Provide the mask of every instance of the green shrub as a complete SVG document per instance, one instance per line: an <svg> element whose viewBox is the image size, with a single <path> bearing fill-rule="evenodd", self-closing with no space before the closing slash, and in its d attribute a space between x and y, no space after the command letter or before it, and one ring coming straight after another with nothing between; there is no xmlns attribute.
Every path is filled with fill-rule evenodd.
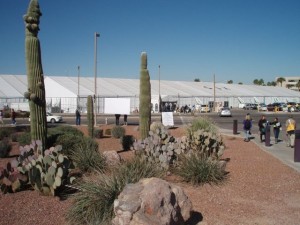
<svg viewBox="0 0 300 225"><path fill-rule="evenodd" d="M84 136L79 135L79 136L72 133L66 133L58 136L56 140L55 145L62 145L63 150L62 151L64 155L70 156L74 150L76 145L83 142L85 138Z"/></svg>
<svg viewBox="0 0 300 225"><path fill-rule="evenodd" d="M12 146L11 145L7 140L4 140L0 141L0 158L4 158L8 156L10 151L11 151Z"/></svg>
<svg viewBox="0 0 300 225"><path fill-rule="evenodd" d="M83 191L74 196L74 204L72 204L67 213L67 219L70 223L75 225L88 224L97 224L102 225L110 224L114 215L113 206L114 201L122 191L126 184L139 182L138 181L143 178L154 177L161 177L164 173L157 165L148 163L140 157L136 157L131 161L129 161L112 171L110 175L99 173L95 177L91 177L83 181L79 186Z"/></svg>
<svg viewBox="0 0 300 225"><path fill-rule="evenodd" d="M105 135L110 136L112 135L112 130L108 128L108 129L105 130Z"/></svg>
<svg viewBox="0 0 300 225"><path fill-rule="evenodd" d="M23 133L19 135L18 134L17 140L21 146L28 145L31 143L31 134L29 133Z"/></svg>
<svg viewBox="0 0 300 225"><path fill-rule="evenodd" d="M14 133L10 135L12 143L13 142L17 142L18 140L18 134L16 133Z"/></svg>
<svg viewBox="0 0 300 225"><path fill-rule="evenodd" d="M103 129L95 129L94 133L94 137L99 139L102 138L103 138Z"/></svg>
<svg viewBox="0 0 300 225"><path fill-rule="evenodd" d="M11 132L7 129L5 128L0 128L0 140L2 140L7 137L9 137Z"/></svg>
<svg viewBox="0 0 300 225"><path fill-rule="evenodd" d="M213 184L211 183L218 184L222 182L227 179L227 174L220 165L219 161L213 161L204 157L200 154L194 152L190 154L181 154L177 163L176 167L173 168L173 172L183 178L184 181L192 183L193 185L197 185L206 183Z"/></svg>
<svg viewBox="0 0 300 225"><path fill-rule="evenodd" d="M103 154L98 151L98 144L92 139L88 137L84 137L81 142L75 145L73 149L70 153L70 157L73 161L75 164L75 166L84 172L101 171L105 170L106 164L106 160Z"/></svg>
<svg viewBox="0 0 300 225"><path fill-rule="evenodd" d="M125 135L120 139L123 149L123 150L127 151L128 149L129 151L132 146L133 148L134 138L132 135Z"/></svg>
<svg viewBox="0 0 300 225"><path fill-rule="evenodd" d="M211 119L207 117L200 117L198 118L193 120L191 124L187 129L187 133L190 134L198 130L203 130L207 132L212 132L210 133L216 134L218 132L218 128L217 127Z"/></svg>
<svg viewBox="0 0 300 225"><path fill-rule="evenodd" d="M119 126L114 126L111 131L113 137L116 138L120 138L124 136L126 132L124 128L125 127Z"/></svg>

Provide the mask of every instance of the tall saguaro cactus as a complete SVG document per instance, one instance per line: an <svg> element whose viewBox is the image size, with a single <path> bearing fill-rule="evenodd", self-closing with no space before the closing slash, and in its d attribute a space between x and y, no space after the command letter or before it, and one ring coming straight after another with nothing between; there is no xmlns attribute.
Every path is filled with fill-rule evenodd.
<svg viewBox="0 0 300 225"><path fill-rule="evenodd" d="M27 13L23 18L25 22L25 47L26 63L28 86L28 91L24 93L25 98L29 100L30 111L31 137L32 140L41 140L43 145L44 150L46 147L47 130L46 113L46 107L45 92L44 79L42 65L40 43L38 38L39 26L39 19L42 14L39 5L38 0L31 0L28 8Z"/></svg>
<svg viewBox="0 0 300 225"><path fill-rule="evenodd" d="M94 115L93 110L94 112L93 107L93 98L90 94L87 99L87 112L88 128L88 132L89 136L93 138L94 136Z"/></svg>
<svg viewBox="0 0 300 225"><path fill-rule="evenodd" d="M151 88L149 72L147 68L147 53L142 51L141 56L141 60L140 81L140 85L139 106L139 127L141 139L145 139L148 136L150 128L151 120Z"/></svg>

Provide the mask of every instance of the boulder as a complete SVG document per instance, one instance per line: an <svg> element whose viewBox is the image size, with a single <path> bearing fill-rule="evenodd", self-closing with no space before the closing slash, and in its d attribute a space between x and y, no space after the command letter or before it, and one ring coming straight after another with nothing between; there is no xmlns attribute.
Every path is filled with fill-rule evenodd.
<svg viewBox="0 0 300 225"><path fill-rule="evenodd" d="M117 151L104 151L103 154L106 158L106 162L109 166L113 166L117 165L121 162L121 158L119 154L118 155Z"/></svg>
<svg viewBox="0 0 300 225"><path fill-rule="evenodd" d="M192 204L191 202L184 192L181 187L169 183L161 179L155 178L148 178L140 180L137 184L127 184L119 196L114 202L114 210L115 216L112 221L112 225L139 225L143 224L152 225L181 225L190 218L192 208Z"/></svg>

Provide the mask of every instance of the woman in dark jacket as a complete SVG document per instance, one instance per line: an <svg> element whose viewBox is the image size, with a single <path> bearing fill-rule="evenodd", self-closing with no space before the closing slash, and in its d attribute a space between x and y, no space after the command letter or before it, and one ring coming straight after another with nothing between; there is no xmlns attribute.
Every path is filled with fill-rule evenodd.
<svg viewBox="0 0 300 225"><path fill-rule="evenodd" d="M259 119L258 125L260 133L260 141L263 142L262 136L263 138L263 135L265 139L265 131L267 123L267 121L264 115L262 115L260 121Z"/></svg>
<svg viewBox="0 0 300 225"><path fill-rule="evenodd" d="M272 122L269 124L273 126L273 130L275 139L275 144L276 144L278 143L278 139L281 128L281 123L279 121L277 117L276 117L273 122Z"/></svg>

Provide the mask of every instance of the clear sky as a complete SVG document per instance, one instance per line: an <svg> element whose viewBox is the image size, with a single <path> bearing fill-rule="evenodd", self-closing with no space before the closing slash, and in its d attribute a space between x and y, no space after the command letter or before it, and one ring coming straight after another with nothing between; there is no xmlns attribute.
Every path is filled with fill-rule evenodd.
<svg viewBox="0 0 300 225"><path fill-rule="evenodd" d="M84 0L39 0L41 11L39 38L41 45L43 69L45 75L78 76L78 66L80 66L80 76L94 76L94 33L99 32L101 36L97 39L98 77L125 78L139 78L140 64L140 53L146 50L148 57L148 68L151 79L158 79L159 73L158 65L161 65L160 74L162 80L178 80L193 81L196 77L203 81L213 81L214 73L217 82L226 82L231 79L235 83L252 84L254 79L264 79L265 83L275 80L275 76L300 76L300 0ZM26 75L24 45L25 37L23 16L27 10L29 0L0 0L0 19L1 23L0 44L0 74L9 74Z"/></svg>

